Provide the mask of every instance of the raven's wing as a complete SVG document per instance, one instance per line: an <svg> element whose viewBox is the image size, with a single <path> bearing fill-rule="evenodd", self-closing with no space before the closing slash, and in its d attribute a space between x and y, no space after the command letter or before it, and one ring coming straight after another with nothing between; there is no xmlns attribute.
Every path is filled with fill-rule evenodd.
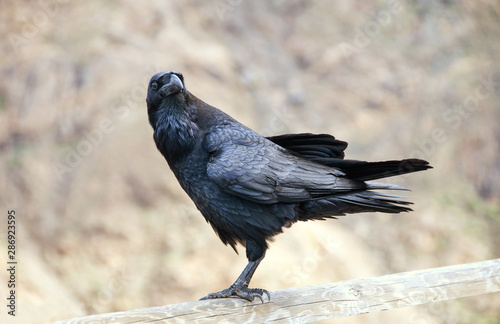
<svg viewBox="0 0 500 324"><path fill-rule="evenodd" d="M298 134L287 134L269 137L266 138L280 146L292 151L301 156L312 161L319 162L328 159L344 159L344 151L348 146L347 142L337 140L334 136L327 134L300 133Z"/></svg>
<svg viewBox="0 0 500 324"><path fill-rule="evenodd" d="M300 202L332 195L337 193L366 188L365 183L345 178L345 174L339 170L321 165L294 155L242 125L235 124L216 127L206 135L203 141L203 147L209 155L207 170L208 177L227 192L245 199L264 204L270 204L280 202Z"/></svg>

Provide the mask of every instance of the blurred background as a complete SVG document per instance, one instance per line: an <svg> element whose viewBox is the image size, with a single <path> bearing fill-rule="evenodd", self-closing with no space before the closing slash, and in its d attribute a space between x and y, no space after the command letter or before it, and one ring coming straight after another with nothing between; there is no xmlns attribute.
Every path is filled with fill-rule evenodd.
<svg viewBox="0 0 500 324"><path fill-rule="evenodd" d="M221 243L177 182L154 143L147 118L145 101L148 79L159 70L182 71L188 89L199 98L219 108L264 135L300 132L328 133L350 143L345 156L350 159L381 160L414 157L428 159L435 169L388 180L411 188L415 212L400 215L360 214L323 222L299 223L277 237L251 284L271 290L310 285L498 258L500 234L500 104L500 3L496 1L250 1L246 0L174 1L1 1L0 8L0 185L2 213L15 209L18 221L18 314L13 323L38 323L86 315L197 300L208 293L229 287L247 263L243 248L239 256ZM500 294L494 294L352 317L334 323L499 323ZM0 261L6 262L6 224L2 221ZM1 283L7 282L7 271L0 271ZM3 310L0 318L12 321Z"/></svg>

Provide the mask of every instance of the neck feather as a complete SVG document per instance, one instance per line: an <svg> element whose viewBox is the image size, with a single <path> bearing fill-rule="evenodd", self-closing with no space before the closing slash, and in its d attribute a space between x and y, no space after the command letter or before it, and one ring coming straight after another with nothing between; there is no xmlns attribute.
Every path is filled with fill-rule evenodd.
<svg viewBox="0 0 500 324"><path fill-rule="evenodd" d="M154 139L157 147L167 160L167 162L171 163L189 153L193 148L198 135L199 129L195 121L196 118L194 113L190 113L183 107L171 107L166 111L157 111L154 119L153 117Z"/></svg>

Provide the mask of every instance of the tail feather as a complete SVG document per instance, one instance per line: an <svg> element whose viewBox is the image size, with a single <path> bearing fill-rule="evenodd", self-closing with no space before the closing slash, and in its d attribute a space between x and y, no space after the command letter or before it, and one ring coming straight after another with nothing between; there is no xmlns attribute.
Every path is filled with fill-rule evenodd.
<svg viewBox="0 0 500 324"><path fill-rule="evenodd" d="M365 181L366 189L369 190L383 189L386 190L401 190L410 191L410 189L397 185L393 184L383 183L367 181L366 183Z"/></svg>
<svg viewBox="0 0 500 324"><path fill-rule="evenodd" d="M392 184L369 181L368 180L383 178L391 176L425 170L432 167L426 161L415 159L406 159L408 160L394 161L372 162L341 160L330 160L331 163L335 162L335 166L346 173L346 177L360 181L365 181L365 188L361 190L355 190L307 202L303 208L306 212L298 219L303 220L313 220L331 218L353 213L374 212L394 213L407 212L412 210L409 206L411 202L405 201L408 197L377 192L371 190L402 190L409 191L409 189L398 185Z"/></svg>
<svg viewBox="0 0 500 324"><path fill-rule="evenodd" d="M397 213L413 211L409 206L412 202L401 200L409 197L400 196L369 191L357 191L318 200L309 201L305 203L302 209L304 212L298 219L302 221L313 220L320 220L328 218L336 218L336 216L343 216L347 214L369 212Z"/></svg>
<svg viewBox="0 0 500 324"><path fill-rule="evenodd" d="M365 211L370 212L376 212L394 213L407 212L413 210L407 206L413 204L408 201L392 199L398 197L396 196L378 193L376 192L364 191L356 194L343 197L338 197L338 199L348 204L352 205L352 208L359 209L363 212Z"/></svg>
<svg viewBox="0 0 500 324"><path fill-rule="evenodd" d="M427 161L416 159L392 160L389 161L373 162L350 160L328 159L328 162L326 159L322 161L317 161L322 164L337 168L343 171L349 178L362 181L366 181L384 178L399 175L425 170L432 168Z"/></svg>
<svg viewBox="0 0 500 324"><path fill-rule="evenodd" d="M293 153L305 159L342 171L345 178L357 181L364 185L363 189L355 188L348 192L343 192L330 195L320 192L314 195L310 201L303 202L299 207L300 211L298 219L304 221L312 219L318 219L333 218L351 213L372 212L397 213L411 211L409 207L412 203L404 200L408 197L380 193L371 190L410 190L402 186L376 182L374 180L426 170L432 168L427 161L415 158L374 162L351 160L344 160L344 152L348 143L336 140L333 136L324 134L289 134L267 138Z"/></svg>
<svg viewBox="0 0 500 324"><path fill-rule="evenodd" d="M368 181L398 175L420 171L432 168L427 161L413 158L409 159L374 162L351 160L344 160L344 151L347 147L347 143L336 139L332 136L327 134L318 134L302 133L300 134L287 134L278 136L268 137L268 139L293 153L311 161L327 166L339 169L346 173L348 178L361 181Z"/></svg>

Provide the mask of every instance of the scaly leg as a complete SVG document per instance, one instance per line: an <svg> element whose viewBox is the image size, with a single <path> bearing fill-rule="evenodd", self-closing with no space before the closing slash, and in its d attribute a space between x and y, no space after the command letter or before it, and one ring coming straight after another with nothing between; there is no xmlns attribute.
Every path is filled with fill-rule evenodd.
<svg viewBox="0 0 500 324"><path fill-rule="evenodd" d="M270 294L267 290L258 288L247 288L253 275L258 266L264 257L263 255L261 258L255 261L250 261L235 282L228 288L218 292L208 294L208 295L199 300L204 300L218 298L238 297L247 300L251 302L256 298L260 299L262 303L264 303L263 296L265 294L270 302Z"/></svg>

